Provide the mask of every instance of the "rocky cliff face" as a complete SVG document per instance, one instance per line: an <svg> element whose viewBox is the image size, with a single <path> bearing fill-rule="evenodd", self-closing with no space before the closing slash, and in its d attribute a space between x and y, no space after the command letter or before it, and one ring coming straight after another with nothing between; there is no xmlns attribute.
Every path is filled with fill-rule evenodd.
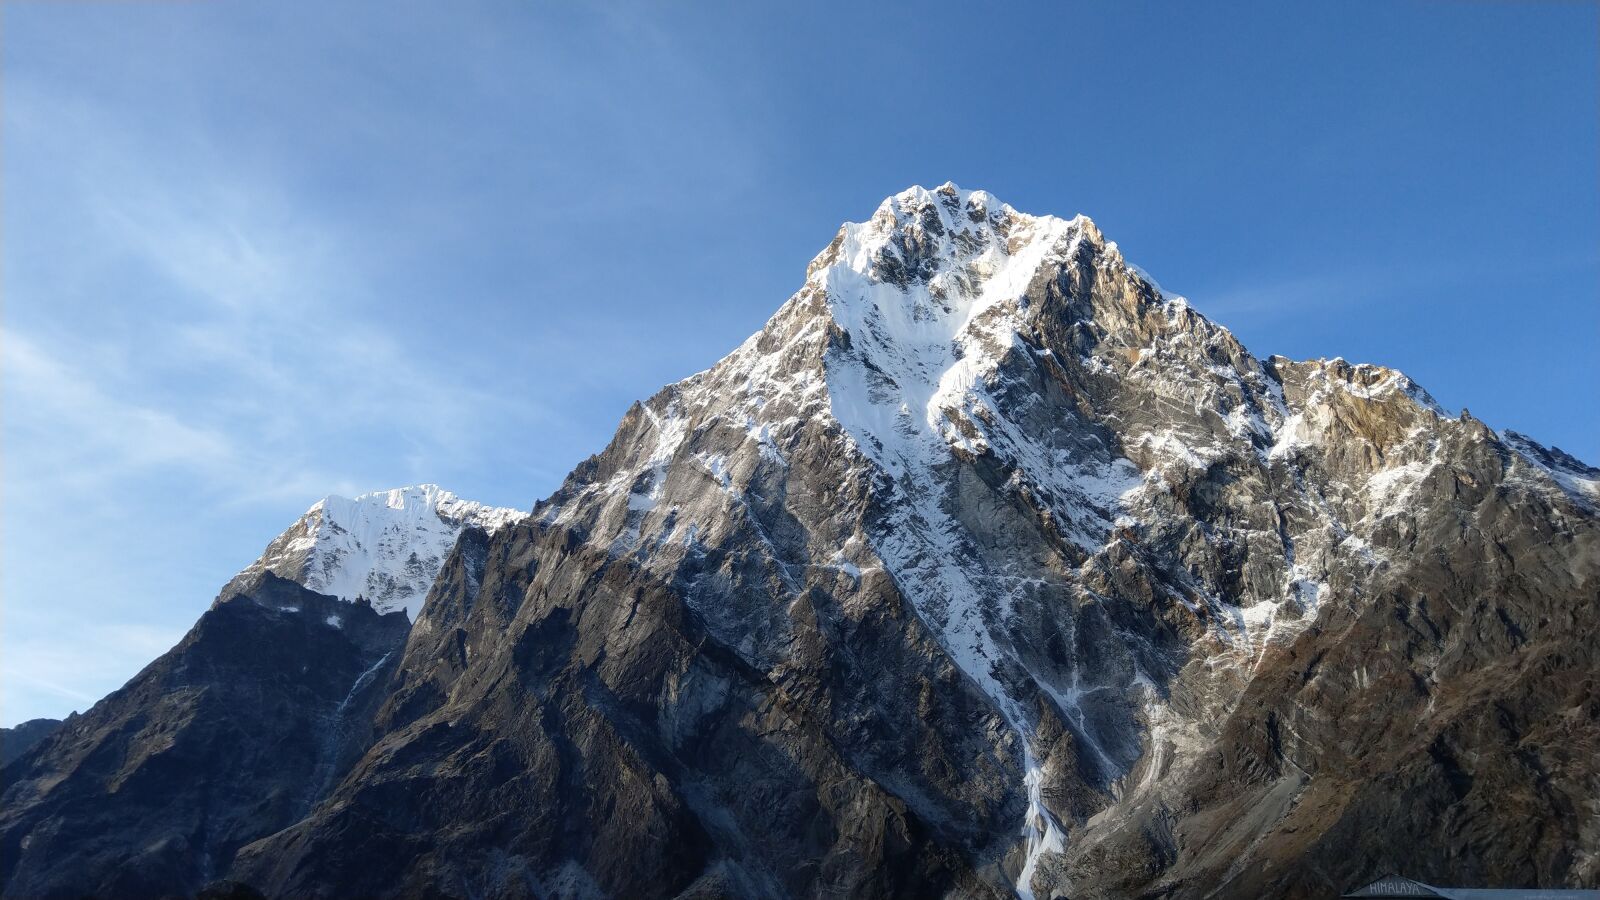
<svg viewBox="0 0 1600 900"><path fill-rule="evenodd" d="M632 408L606 450L582 464L530 519L492 534L468 530L448 558L376 703L365 752L303 819L239 848L226 875L281 896L1330 896L1361 878L1397 868L1431 881L1592 885L1600 876L1596 622L1600 598L1600 470L1441 408L1403 374L1379 367L1255 358L1229 334L1132 268L1088 220L1022 215L986 194L944 186L890 197L866 223L845 225L769 324L723 361Z"/></svg>
<svg viewBox="0 0 1600 900"><path fill-rule="evenodd" d="M62 724L61 720L42 718L22 722L14 727L0 729L0 767L17 758L54 732Z"/></svg>
<svg viewBox="0 0 1600 900"><path fill-rule="evenodd" d="M208 611L178 645L113 694L5 767L0 845L6 897L135 897L191 894L223 874L237 847L300 819L367 745L372 712L408 629L403 612L381 615L364 604L345 603L265 573Z"/></svg>
<svg viewBox="0 0 1600 900"><path fill-rule="evenodd" d="M526 515L459 500L451 493L427 485L319 502L230 584L184 639L124 687L81 716L27 723L4 734L3 806L0 810L0 887L7 897L95 896L130 897L192 894L225 872L237 848L298 820L331 789L371 742L373 717L410 628L405 608L419 606L461 532L487 535L478 526L501 527Z"/></svg>
<svg viewBox="0 0 1600 900"><path fill-rule="evenodd" d="M1087 220L1023 216L985 195L947 187L892 197L867 223L845 226L774 320L727 359L634 408L605 452L581 466L530 523L467 555L486 562L479 589L470 565L419 619L400 668L383 738L326 808L242 855L242 873L296 893L330 889L352 851L397 861L365 888L458 884L462 894L566 889L614 895L769 894L1323 895L1368 870L1477 856L1475 877L1559 883L1595 877L1567 848L1594 846L1569 808L1583 802L1594 725L1574 676L1593 666L1596 471L1442 410L1402 374L1374 367L1255 359L1224 330L1151 285ZM1479 758L1544 816L1542 862L1524 847L1470 849L1437 818L1449 809L1486 834L1525 828L1469 796ZM1494 739L1501 758L1468 756L1491 698L1530 717ZM504 757L498 779L455 768L448 784L419 774L418 758L463 764ZM494 816L493 790L505 793L538 817ZM1562 742L1528 743L1529 729L1561 727ZM1552 692L1530 707L1525 696L1547 678Z"/></svg>

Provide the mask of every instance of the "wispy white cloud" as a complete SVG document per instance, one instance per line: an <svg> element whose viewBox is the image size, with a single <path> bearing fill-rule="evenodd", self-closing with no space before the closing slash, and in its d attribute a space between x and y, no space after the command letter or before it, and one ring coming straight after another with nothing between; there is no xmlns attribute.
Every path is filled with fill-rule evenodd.
<svg viewBox="0 0 1600 900"><path fill-rule="evenodd" d="M1236 325L1308 314L1321 314L1382 302L1404 302L1417 292L1468 288L1485 277L1485 273L1462 265L1455 259L1432 262L1395 257L1370 259L1360 264L1286 277L1266 275L1212 288L1190 298L1196 308L1215 320ZM1577 253L1548 252L1541 258L1520 258L1520 266L1560 272L1593 269L1600 261L1600 250Z"/></svg>
<svg viewBox="0 0 1600 900"><path fill-rule="evenodd" d="M690 317L633 316L637 309L706 301L656 277L665 259L719 237L722 210L764 188L749 116L760 98L730 91L684 36L606 6L549 16L461 10L366 16L309 5L176 15L157 27L109 12L74 30L33 18L27 44L10 32L4 117L6 318L0 335L6 564L0 570L6 626L0 634L9 683L96 694L120 680L87 666L78 678L65 660L92 654L118 658L124 678L145 646L122 651L61 622L152 623L167 641L271 535L317 498L430 479L498 504L528 504L610 433L612 411L666 379L702 366L744 335L722 335L696 356L690 336L706 326ZM701 296L735 281L741 258L705 262Z"/></svg>
<svg viewBox="0 0 1600 900"><path fill-rule="evenodd" d="M85 202L95 214L100 232L109 245L139 255L160 276L198 301L242 314L274 312L280 315L298 313L319 294L339 287L340 272L333 262L332 237L325 229L298 222L277 206L276 195L264 189L243 184L163 184L136 177L100 178Z"/></svg>
<svg viewBox="0 0 1600 900"><path fill-rule="evenodd" d="M12 710L38 708L25 697L28 692L42 692L60 700L64 709L85 710L101 697L83 686L121 680L173 646L181 637L184 629L86 621L79 624L70 642L51 636L8 640L5 661L0 664L0 714L9 722L29 714L13 715Z"/></svg>
<svg viewBox="0 0 1600 900"><path fill-rule="evenodd" d="M118 399L89 372L50 353L26 336L8 329L0 331L0 357L3 361L9 396L8 424L17 430L11 448L30 457L53 457L61 466L60 475L96 482L148 465L174 465L205 471L225 470L237 460L234 444L224 433L187 423L169 411ZM35 446L49 453L31 453Z"/></svg>
<svg viewBox="0 0 1600 900"><path fill-rule="evenodd" d="M1196 301L1197 306L1213 318L1230 321L1246 316L1282 314L1291 315L1308 310L1356 305L1367 299L1366 292L1359 288L1357 279L1331 275L1267 280L1234 284Z"/></svg>
<svg viewBox="0 0 1600 900"><path fill-rule="evenodd" d="M195 157L188 164L143 165L152 151L125 134L116 112L65 101L52 116L37 89L19 91L25 126L6 135L26 156L71 153L71 170L51 184L13 191L7 218L30 226L7 250L6 321L0 331L5 539L0 713L6 720L85 707L173 644L229 571L246 565L271 532L248 532L234 559L200 559L210 526L263 516L281 527L317 498L445 477L513 429L554 416L532 395L496 396L480 377L494 362L396 327L372 293L364 262L377 255L361 239L307 208L294 211L270 172Z"/></svg>
<svg viewBox="0 0 1600 900"><path fill-rule="evenodd" d="M119 143L115 114L71 104L54 120L37 109L37 92L24 92L24 117L41 150L63 145L90 148L77 156L79 192L60 201L78 204L92 227L99 273L83 273L72 287L84 312L110 315L105 323L79 322L64 328L62 317L34 316L37 328L9 322L4 332L14 469L24 465L35 483L46 466L57 489L67 484L91 499L108 483L151 468L182 467L213 495L262 498L302 490L306 502L363 474L337 457L341 440L380 434L409 443L417 461L470 452L490 409L539 417L535 398L500 398L464 379L453 350L431 346L426 335L398 335L376 314L363 273L344 261L364 259L358 238L289 210L281 188L257 173L219 166L138 166L146 149ZM59 285L22 281L8 285L11 308L35 311L61 301Z"/></svg>

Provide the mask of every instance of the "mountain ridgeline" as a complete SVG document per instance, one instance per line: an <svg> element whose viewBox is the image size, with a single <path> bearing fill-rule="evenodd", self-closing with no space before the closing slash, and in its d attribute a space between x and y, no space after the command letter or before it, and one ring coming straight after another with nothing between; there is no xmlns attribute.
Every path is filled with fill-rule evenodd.
<svg viewBox="0 0 1600 900"><path fill-rule="evenodd" d="M1461 885L1595 886L1600 875L1600 469L1441 407L1402 373L1370 365L1253 357L1232 335L1131 267L1089 219L1023 215L986 194L944 186L889 197L865 223L844 224L768 324L722 361L630 408L611 443L527 513L485 508L428 486L317 505L234 581L182 642L121 689L4 764L0 883L6 897L150 897L232 891L278 897L1325 897L1390 871Z"/></svg>

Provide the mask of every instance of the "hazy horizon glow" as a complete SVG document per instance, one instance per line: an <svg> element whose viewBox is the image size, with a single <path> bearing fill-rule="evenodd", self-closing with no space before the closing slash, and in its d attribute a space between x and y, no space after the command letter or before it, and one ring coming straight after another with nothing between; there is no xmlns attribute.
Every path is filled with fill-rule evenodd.
<svg viewBox="0 0 1600 900"><path fill-rule="evenodd" d="M0 110L3 480L0 544L0 724L86 708L176 641L235 572L318 498L430 481L485 504L528 507L606 441L629 403L715 362L759 326L802 282L805 265L845 220L864 220L882 198L915 183L985 189L1024 212L1091 216L1128 257L1264 356L1340 357L1403 369L1449 407L1600 462L1597 159L1595 5L1420 2L1208 7L1091 4L921 5L914 17L861 5L450 4L172 3L7 3Z"/></svg>

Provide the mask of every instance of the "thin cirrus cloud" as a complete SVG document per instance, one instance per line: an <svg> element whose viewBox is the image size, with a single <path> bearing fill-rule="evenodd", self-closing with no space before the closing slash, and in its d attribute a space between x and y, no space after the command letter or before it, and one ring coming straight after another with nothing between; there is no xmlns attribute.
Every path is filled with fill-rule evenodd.
<svg viewBox="0 0 1600 900"><path fill-rule="evenodd" d="M431 480L496 505L528 506L584 454L603 444L609 414L574 409L575 398L600 396L617 407L683 365L653 330L625 319L578 339L584 315L563 315L562 297L587 301L597 286L563 263L573 241L610 241L619 220L677 207L708 185L675 181L671 159L740 146L726 117L708 109L692 130L652 127L639 110L659 109L656 125L676 119L670 94L656 104L610 104L604 69L592 66L532 120L603 142L593 164L653 185L654 193L569 176L531 133L479 115L394 146L388 136L410 134L409 110L370 102L383 88L362 77L370 93L323 99L320 85L345 83L322 52L272 83L283 95L261 97L254 82L223 82L203 91L180 73L117 70L119 66L159 67L186 54L112 55L81 67L8 62L4 115L7 314L0 345L5 433L0 710L5 722L63 713L111 690L177 639L224 581L315 499ZM488 250L531 273L518 284L539 302L508 317L506 301L483 298L509 280L471 277ZM529 206L474 186L462 160L546 180ZM532 66L531 76L560 84L561 53L542 55L482 33L486 54ZM266 132L238 109L286 96L303 99ZM381 204L359 203L343 185L371 176L387 183ZM512 96L487 71L465 78L491 107ZM422 106L441 105L433 70L406 97ZM642 48L643 36L611 44L615 53L671 54L671 48ZM218 47L239 35L215 34L192 47ZM470 70L482 54L446 61ZM630 252L618 263L649 269ZM70 59L82 39L58 47Z"/></svg>
<svg viewBox="0 0 1600 900"><path fill-rule="evenodd" d="M84 688L85 683L125 677L124 669L130 659L147 662L169 649L183 634L183 628L165 628L123 623L98 624L82 623L74 637L76 644L60 640L25 640L10 647L0 671L8 693L20 686L46 694L80 710L100 699L98 694Z"/></svg>
<svg viewBox="0 0 1600 900"><path fill-rule="evenodd" d="M0 350L6 362L9 424L20 432L12 440L13 452L25 452L44 443L46 452L29 455L60 483L76 483L84 493L92 493L104 483L149 466L175 466L199 472L222 472L238 464L236 443L222 432L186 423L169 411L116 399L114 387L101 385L101 374L87 371L50 352L23 334L8 331L0 336Z"/></svg>
<svg viewBox="0 0 1600 900"><path fill-rule="evenodd" d="M1399 302L1419 292L1462 290L1476 283L1506 277L1503 271L1465 266L1454 260L1446 263L1396 259L1378 259L1362 265L1279 278L1222 284L1190 299L1209 316L1236 328L1256 322L1298 317L1310 311L1324 314L1384 301ZM1600 251L1573 253L1559 250L1523 256L1518 265L1548 273L1589 274L1600 264Z"/></svg>
<svg viewBox="0 0 1600 900"><path fill-rule="evenodd" d="M101 234L105 244L133 252L187 296L188 314L176 327L144 329L134 353L114 334L72 329L34 332L8 327L5 346L14 447L58 464L46 467L86 496L100 495L103 484L154 467L177 467L223 491L260 484L260 473L280 467L296 472L315 471L306 435L406 420L408 437L445 448L457 447L464 423L483 405L482 392L453 383L372 323L345 319L328 309L309 315L296 285L301 277L286 264L292 256L261 253L246 224L208 230L202 224L173 229L128 220L125 228ZM311 491L307 482L338 482L323 475L273 480L274 491ZM14 303L29 299L26 284L10 290ZM210 285L248 287L211 291ZM314 342L306 334L326 332Z"/></svg>
<svg viewBox="0 0 1600 900"><path fill-rule="evenodd" d="M365 258L357 240L291 211L271 184L252 183L246 174L193 159L182 165L140 166L141 149L105 142L117 126L91 120L82 109L51 123L25 110L18 140L26 144L35 128L56 143L100 148L80 156L72 190L51 199L77 205L92 232L94 252L64 298L60 283L30 283L27 264L7 287L13 309L45 308L44 297L76 307L82 315L68 322L57 316L6 328L16 445L73 460L71 478L92 494L98 481L154 466L178 466L235 494L248 492L262 471L281 470L313 474L272 480L278 492L347 481L319 470L309 436L404 428L405 440L443 452L459 452L492 400L503 413L506 403L457 376L437 348L394 334L372 314L362 314L363 275L340 262ZM536 417L539 411L525 401L522 411Z"/></svg>
<svg viewBox="0 0 1600 900"><path fill-rule="evenodd" d="M389 326L367 292L363 242L328 223L308 224L314 210L293 211L269 176L196 155L156 161L112 112L21 86L8 86L7 159L71 158L71 166L37 166L40 177L8 192L7 218L30 226L11 233L4 276L8 316L0 337L3 386L6 562L0 711L9 722L84 707L172 645L230 572L249 562L249 554L318 497L444 478L442 460L470 457L504 436L492 424L560 423L535 395L493 396L474 375L486 361Z"/></svg>
<svg viewBox="0 0 1600 900"><path fill-rule="evenodd" d="M1593 134L1582 42L1593 16L1555 8L1454 16L1428 4L1387 4L1384 16L1359 18L1294 4L1157 19L1125 6L996 9L937 3L913 17L846 4L834 10L626 3L411 6L285 2L214 4L22 4L8 10L5 34L4 177L4 551L0 664L33 652L35 680L99 697L155 655L75 625L133 623L179 635L225 580L316 498L432 480L482 502L526 507L607 440L628 403L721 358L772 313L837 227L913 181L988 188L1026 211L1093 214L1142 262L1260 353L1343 356L1403 368L1447 404L1468 402L1491 423L1592 447L1592 428L1569 415L1574 390L1595 380L1586 344L1596 260L1557 258L1592 244ZM61 695L10 677L0 687L0 718L65 713ZM80 678L59 659L94 656Z"/></svg>

